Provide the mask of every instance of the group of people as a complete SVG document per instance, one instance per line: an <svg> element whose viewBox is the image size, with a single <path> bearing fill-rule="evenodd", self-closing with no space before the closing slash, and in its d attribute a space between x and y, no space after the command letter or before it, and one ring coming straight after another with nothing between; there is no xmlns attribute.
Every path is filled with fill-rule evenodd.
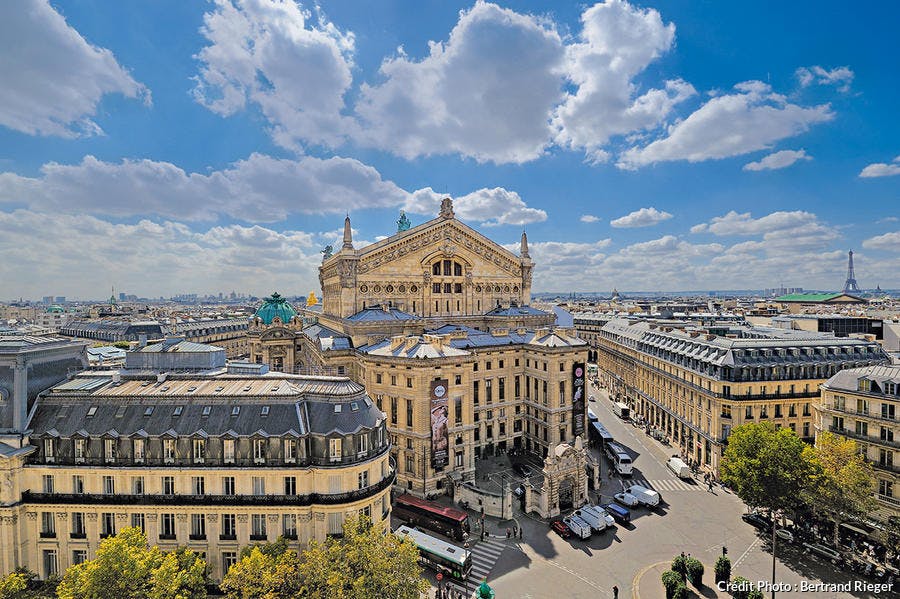
<svg viewBox="0 0 900 599"><path fill-rule="evenodd" d="M437 590L435 595L436 599L467 599L463 593L464 592L455 587L447 586L440 586Z"/></svg>

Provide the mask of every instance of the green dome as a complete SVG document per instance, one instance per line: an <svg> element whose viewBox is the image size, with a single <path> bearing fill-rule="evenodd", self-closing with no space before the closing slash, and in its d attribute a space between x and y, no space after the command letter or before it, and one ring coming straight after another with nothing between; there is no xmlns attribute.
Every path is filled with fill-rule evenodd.
<svg viewBox="0 0 900 599"><path fill-rule="evenodd" d="M276 291L272 296L264 299L264 303L256 312L255 317L260 319L263 323L267 325L271 324L276 317L280 319L282 323L289 323L297 314L296 310L279 294Z"/></svg>
<svg viewBox="0 0 900 599"><path fill-rule="evenodd" d="M64 313L65 311L61 306L57 305L52 305L46 309L47 314L48 313Z"/></svg>

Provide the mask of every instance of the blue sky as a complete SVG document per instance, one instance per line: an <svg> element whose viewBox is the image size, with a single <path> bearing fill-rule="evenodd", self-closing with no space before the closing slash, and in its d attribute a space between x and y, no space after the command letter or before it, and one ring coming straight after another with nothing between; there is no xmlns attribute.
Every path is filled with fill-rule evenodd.
<svg viewBox="0 0 900 599"><path fill-rule="evenodd" d="M441 196L453 196L459 217L499 242L514 248L523 227L530 235L537 291L735 289L787 286L834 290L844 280L847 249L856 251L857 278L863 287L900 288L900 139L897 24L900 10L896 3L760 2L453 3L444 1L298 4L290 1L132 2L25 0L0 6L0 243L5 297L102 297L110 287L147 296L225 291L300 294L316 289L319 250L337 238L345 211L350 213L358 246L392 233L401 208L416 225L434 216Z"/></svg>

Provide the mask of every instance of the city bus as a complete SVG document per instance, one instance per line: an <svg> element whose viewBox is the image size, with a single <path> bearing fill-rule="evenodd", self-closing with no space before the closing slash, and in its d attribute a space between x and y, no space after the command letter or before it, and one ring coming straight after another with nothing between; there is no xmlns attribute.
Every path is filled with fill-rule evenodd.
<svg viewBox="0 0 900 599"><path fill-rule="evenodd" d="M597 443L599 447L605 448L606 446L614 441L613 437L603 425L598 421L591 422L589 433L593 440Z"/></svg>
<svg viewBox="0 0 900 599"><path fill-rule="evenodd" d="M393 533L400 538L408 538L412 540L419 550L421 564L454 579L462 581L468 578L472 568L472 559L470 551L429 535L416 529L405 526L401 526Z"/></svg>
<svg viewBox="0 0 900 599"><path fill-rule="evenodd" d="M622 475L632 475L632 460L630 456L621 445L613 442L606 445L605 450L607 455L614 465L617 472Z"/></svg>
<svg viewBox="0 0 900 599"><path fill-rule="evenodd" d="M469 517L465 511L441 505L406 494L396 498L393 508L393 515L406 523L438 532L459 541L466 540L470 531Z"/></svg>

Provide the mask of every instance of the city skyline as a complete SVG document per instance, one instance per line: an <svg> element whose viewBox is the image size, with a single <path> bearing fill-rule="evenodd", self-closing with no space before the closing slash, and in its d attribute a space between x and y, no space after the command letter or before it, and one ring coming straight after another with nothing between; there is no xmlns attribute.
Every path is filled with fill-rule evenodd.
<svg viewBox="0 0 900 599"><path fill-rule="evenodd" d="M263 298L274 290L294 296L317 290L322 247L339 243L343 215L350 213L357 248L393 233L402 208L415 226L435 217L441 197L453 197L458 218L516 251L524 227L535 264L534 291L761 289L782 285L840 291L852 248L860 288L900 288L900 220L896 107L900 93L890 57L900 49L890 29L898 7L879 5L880 16L834 3L735 6L653 2L581 4L428 2L411 12L403 2L381 2L371 11L356 11L353 2L293 3L128 4L122 5L36 1L0 7L0 72L8 84L0 96L0 272L11 297L99 297L110 286L151 297L236 288Z"/></svg>

